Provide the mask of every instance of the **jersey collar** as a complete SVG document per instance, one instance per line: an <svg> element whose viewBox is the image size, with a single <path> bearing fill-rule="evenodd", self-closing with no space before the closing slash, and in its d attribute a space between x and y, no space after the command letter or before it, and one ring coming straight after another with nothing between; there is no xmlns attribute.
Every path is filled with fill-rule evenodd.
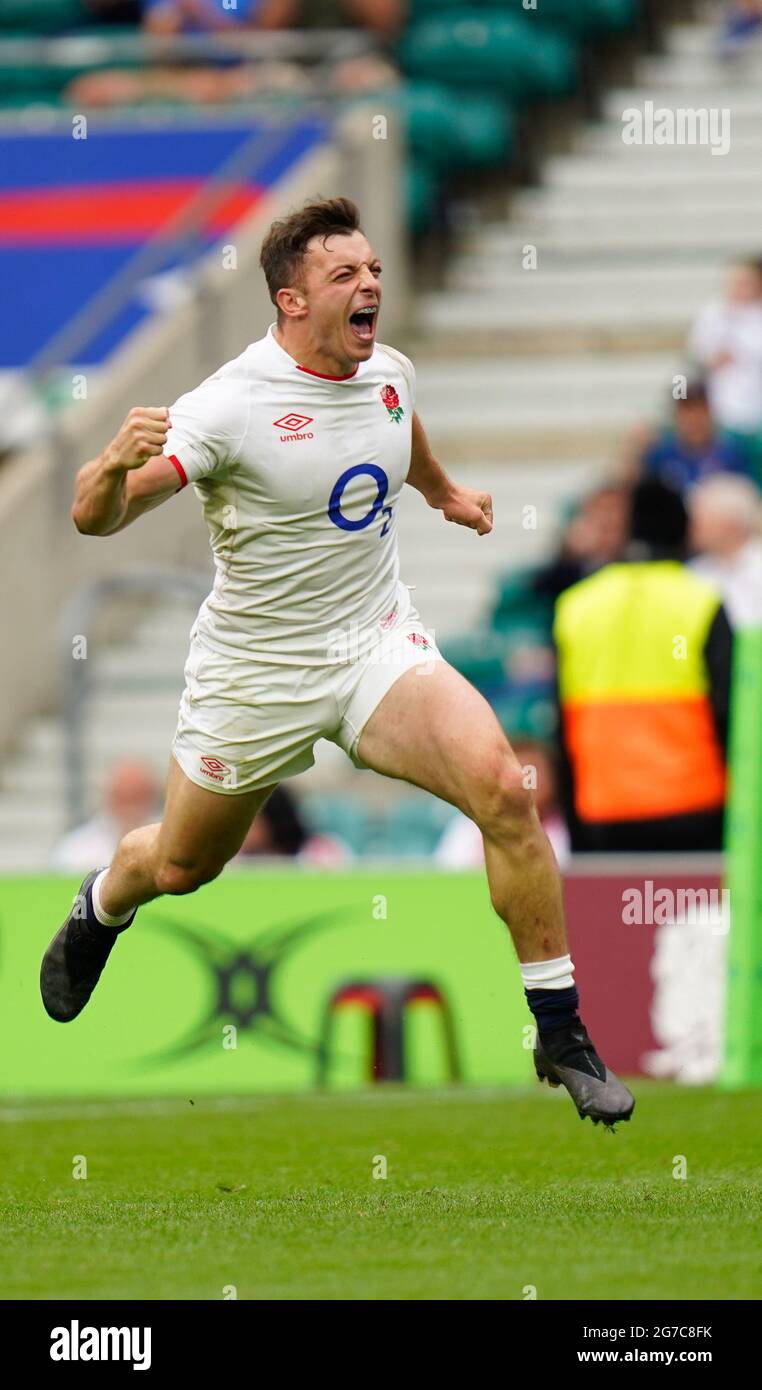
<svg viewBox="0 0 762 1390"><path fill-rule="evenodd" d="M277 340L274 331L277 324L273 323L269 326L267 335L272 348L288 365L305 374L323 381L338 383L346 382L356 378L361 368L366 364L362 362L358 362L354 370L347 375L337 376L316 372L299 364L281 345Z"/></svg>

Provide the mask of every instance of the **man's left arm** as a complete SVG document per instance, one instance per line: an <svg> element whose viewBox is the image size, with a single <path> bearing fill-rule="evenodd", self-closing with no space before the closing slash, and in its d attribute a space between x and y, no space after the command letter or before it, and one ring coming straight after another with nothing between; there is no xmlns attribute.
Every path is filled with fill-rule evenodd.
<svg viewBox="0 0 762 1390"><path fill-rule="evenodd" d="M704 649L704 655L709 681L709 695L718 739L724 752L727 753L733 653L733 636L731 627L724 607L720 604L709 629Z"/></svg>
<svg viewBox="0 0 762 1390"><path fill-rule="evenodd" d="M423 495L428 505L442 512L447 520L469 527L481 535L490 533L493 523L492 499L488 493L458 485L450 479L435 458L418 415L414 412L412 422L411 462L406 481Z"/></svg>

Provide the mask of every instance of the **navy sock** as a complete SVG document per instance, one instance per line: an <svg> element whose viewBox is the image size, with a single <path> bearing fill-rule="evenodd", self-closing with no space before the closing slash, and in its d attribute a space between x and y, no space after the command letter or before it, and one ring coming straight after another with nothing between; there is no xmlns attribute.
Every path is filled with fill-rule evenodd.
<svg viewBox="0 0 762 1390"><path fill-rule="evenodd" d="M575 985L564 989L544 989L538 988L524 989L528 1005L535 1019L539 1033L552 1031L573 1021L577 1015L579 996Z"/></svg>

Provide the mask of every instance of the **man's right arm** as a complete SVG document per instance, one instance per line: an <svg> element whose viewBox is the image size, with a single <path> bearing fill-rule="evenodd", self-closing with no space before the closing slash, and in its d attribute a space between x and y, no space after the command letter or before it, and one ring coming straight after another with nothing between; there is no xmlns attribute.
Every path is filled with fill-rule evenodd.
<svg viewBox="0 0 762 1390"><path fill-rule="evenodd" d="M170 424L168 409L135 407L129 413L120 430L100 456L84 465L77 475L71 519L82 534L105 536L123 529L144 512L157 506L178 491L181 481L175 466L163 453Z"/></svg>

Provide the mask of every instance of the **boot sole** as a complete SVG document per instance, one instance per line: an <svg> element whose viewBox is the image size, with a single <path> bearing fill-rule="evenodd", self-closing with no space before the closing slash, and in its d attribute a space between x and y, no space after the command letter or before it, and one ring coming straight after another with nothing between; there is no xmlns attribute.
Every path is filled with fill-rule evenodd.
<svg viewBox="0 0 762 1390"><path fill-rule="evenodd" d="M607 1128L613 1129L616 1125L622 1122L630 1122L634 1109L634 1100L630 1109L615 1116L600 1114L596 1114L591 1111L581 1111L570 1092L568 1092L581 1119L590 1118L594 1125L601 1123ZM545 1081L551 1089L558 1089L562 1087L568 1090L560 1079L555 1078L549 1072L542 1069L539 1065L535 1064L536 1075L541 1084Z"/></svg>

